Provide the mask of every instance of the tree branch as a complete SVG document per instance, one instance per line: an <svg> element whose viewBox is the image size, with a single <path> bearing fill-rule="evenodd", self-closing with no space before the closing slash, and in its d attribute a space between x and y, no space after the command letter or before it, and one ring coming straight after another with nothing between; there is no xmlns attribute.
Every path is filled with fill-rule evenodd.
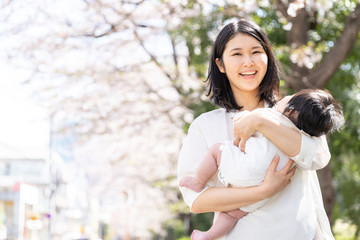
<svg viewBox="0 0 360 240"><path fill-rule="evenodd" d="M122 16L122 18L116 23L110 23L105 15L100 11L99 12L99 16L100 14L103 18L105 23L109 24L110 28L106 31L100 34L95 34L95 28L92 32L83 34L82 36L97 38L101 38L102 37L107 36L113 33L119 32L119 30L123 30L122 25L125 21L131 17L134 11L129 12L125 13L119 11L115 8L111 7L111 5L102 6L105 4L99 2L100 6L101 5L100 9L106 7L110 8L116 13L120 16ZM138 7L146 0L140 0L142 1L134 2L134 3L127 1L122 1L122 3L133 4L137 7ZM139 26L142 27L149 27L147 26Z"/></svg>
<svg viewBox="0 0 360 240"><path fill-rule="evenodd" d="M153 62L157 65L168 79L172 80L172 78L170 74L163 68L161 63L157 60L156 56L150 52L149 51L145 46L144 42L143 41L138 34L136 30L136 28L134 28L133 32L136 40L137 40L143 49L149 56Z"/></svg>
<svg viewBox="0 0 360 240"><path fill-rule="evenodd" d="M152 61L156 64L163 73L173 84L174 89L181 95L183 95L183 90L181 86L177 84L175 84L176 79L173 78L170 73L165 70L163 66L158 60L155 55L150 52L149 51L145 46L143 41L138 34L136 30L136 28L134 28L133 32L136 39L140 44L143 49L149 56L151 60Z"/></svg>
<svg viewBox="0 0 360 240"><path fill-rule="evenodd" d="M176 49L176 45L175 40L171 35L170 37L173 53L172 57L174 62L175 68L175 77L176 79L179 78L180 74L179 72L178 59L177 59L178 57Z"/></svg>
<svg viewBox="0 0 360 240"><path fill-rule="evenodd" d="M323 88L329 80L339 67L344 60L349 54L357 39L360 28L360 2L356 7L354 11L347 17L344 29L340 37L337 41L334 46L331 50L325 57L315 71L309 74L306 80L315 86L319 88Z"/></svg>

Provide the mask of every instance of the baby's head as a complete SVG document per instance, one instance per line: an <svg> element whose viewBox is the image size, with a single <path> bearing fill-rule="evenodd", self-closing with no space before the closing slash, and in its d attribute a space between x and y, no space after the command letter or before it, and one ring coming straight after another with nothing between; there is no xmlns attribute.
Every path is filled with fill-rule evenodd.
<svg viewBox="0 0 360 240"><path fill-rule="evenodd" d="M300 129L312 136L318 136L339 130L344 123L344 119L341 106L332 96L328 91L313 89L304 89L290 97L286 97L278 103L278 110L282 112L286 116Z"/></svg>

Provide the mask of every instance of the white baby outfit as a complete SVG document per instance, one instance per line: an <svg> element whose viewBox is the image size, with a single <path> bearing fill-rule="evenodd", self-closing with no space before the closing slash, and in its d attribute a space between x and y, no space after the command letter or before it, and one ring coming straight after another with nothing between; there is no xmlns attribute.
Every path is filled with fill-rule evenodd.
<svg viewBox="0 0 360 240"><path fill-rule="evenodd" d="M282 169L290 158L280 150L268 139L261 133L257 132L246 141L245 152L241 152L240 148L234 145L232 141L226 140L222 148L221 162L218 170L218 175L219 181L223 183L226 186L245 187L259 185L263 182L267 170L273 158L276 154L280 156L280 160L276 170ZM283 124L290 127L294 125L292 122L275 109L269 108L258 109L273 119L278 119ZM241 210L248 212L252 212L266 203L269 199L264 200L241 208ZM247 111L243 111L236 114L233 119L235 120L242 115L247 113Z"/></svg>

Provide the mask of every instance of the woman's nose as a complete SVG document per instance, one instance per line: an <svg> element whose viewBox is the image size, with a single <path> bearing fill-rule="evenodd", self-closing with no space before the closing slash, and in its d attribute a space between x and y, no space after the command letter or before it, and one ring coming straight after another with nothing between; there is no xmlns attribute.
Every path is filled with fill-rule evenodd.
<svg viewBox="0 0 360 240"><path fill-rule="evenodd" d="M243 65L246 66L250 66L254 65L254 60L253 62L252 56L248 55L245 55L243 61Z"/></svg>

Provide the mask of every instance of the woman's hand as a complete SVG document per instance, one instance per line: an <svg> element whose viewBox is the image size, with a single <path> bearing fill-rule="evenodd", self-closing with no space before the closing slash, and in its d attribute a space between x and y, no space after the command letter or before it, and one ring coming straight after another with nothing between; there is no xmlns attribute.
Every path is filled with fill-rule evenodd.
<svg viewBox="0 0 360 240"><path fill-rule="evenodd" d="M252 136L256 131L256 128L257 120L259 120L259 115L256 111L252 111L252 112L245 113L241 116L238 118L234 120L234 139L233 144L238 147L239 146L242 152L245 152L245 144L248 138ZM240 147L239 145L240 142Z"/></svg>
<svg viewBox="0 0 360 240"><path fill-rule="evenodd" d="M276 168L279 162L279 157L277 154L273 159L269 167L265 176L264 181L261 185L267 197L270 197L281 191L291 182L291 177L295 174L296 166L292 167L294 161L290 159L286 165L281 170L277 171L276 172Z"/></svg>

